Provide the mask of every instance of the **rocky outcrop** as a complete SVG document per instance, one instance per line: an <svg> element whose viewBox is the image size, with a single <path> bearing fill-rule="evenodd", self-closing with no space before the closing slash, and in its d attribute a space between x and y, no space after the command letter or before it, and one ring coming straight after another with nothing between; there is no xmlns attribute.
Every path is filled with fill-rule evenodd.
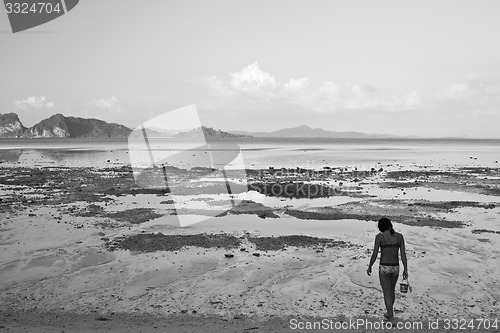
<svg viewBox="0 0 500 333"><path fill-rule="evenodd" d="M65 122L65 117L59 113L41 121L37 124L27 130L25 137L38 138L43 138L60 137L62 138L71 136Z"/></svg>
<svg viewBox="0 0 500 333"><path fill-rule="evenodd" d="M114 123L108 123L104 121L96 119L88 119L76 117L65 117L65 122L71 137L105 138L123 138L128 137L132 130L122 125Z"/></svg>
<svg viewBox="0 0 500 333"><path fill-rule="evenodd" d="M24 127L15 113L0 115L0 137L9 138L125 138L130 134L131 130L125 126L114 123L108 123L104 121L96 119L90 119L75 117L67 117L61 114L57 114L41 121L30 128Z"/></svg>
<svg viewBox="0 0 500 333"><path fill-rule="evenodd" d="M19 119L17 114L13 113L8 113L6 114L0 114L0 138L22 138L27 129L24 127Z"/></svg>

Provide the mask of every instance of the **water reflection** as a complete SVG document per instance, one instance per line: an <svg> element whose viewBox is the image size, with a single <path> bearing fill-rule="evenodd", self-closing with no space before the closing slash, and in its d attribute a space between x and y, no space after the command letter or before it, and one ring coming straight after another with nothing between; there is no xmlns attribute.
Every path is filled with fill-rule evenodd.
<svg viewBox="0 0 500 333"><path fill-rule="evenodd" d="M9 149L7 150L0 150L0 163L9 162L18 162L23 152L19 149Z"/></svg>
<svg viewBox="0 0 500 333"><path fill-rule="evenodd" d="M113 151L90 150L72 149L0 149L0 163L17 165L21 164L28 167L53 166L86 167L104 167L111 166L115 164L125 165L129 164L128 152L123 150Z"/></svg>

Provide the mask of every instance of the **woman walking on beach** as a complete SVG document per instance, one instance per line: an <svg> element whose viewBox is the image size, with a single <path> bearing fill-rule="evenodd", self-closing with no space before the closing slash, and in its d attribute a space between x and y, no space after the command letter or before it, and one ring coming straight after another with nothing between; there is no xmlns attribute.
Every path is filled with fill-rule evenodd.
<svg viewBox="0 0 500 333"><path fill-rule="evenodd" d="M387 312L383 317L392 322L394 319L394 314L393 307L395 299L395 289L399 274L399 252L401 252L401 260L404 266L403 279L408 279L407 259L405 249L405 244L403 235L394 231L391 221L387 218L381 218L378 223L378 228L380 232L375 238L375 243L374 248L368 268L366 273L370 276L372 272L372 267L376 260L380 247L381 251L379 270L379 275L380 281L383 291Z"/></svg>

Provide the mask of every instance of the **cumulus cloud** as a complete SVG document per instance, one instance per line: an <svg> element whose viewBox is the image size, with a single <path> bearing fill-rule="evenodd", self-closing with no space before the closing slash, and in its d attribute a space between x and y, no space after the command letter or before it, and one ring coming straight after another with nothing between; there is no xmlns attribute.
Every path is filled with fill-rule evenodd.
<svg viewBox="0 0 500 333"><path fill-rule="evenodd" d="M267 72L261 70L257 62L256 62L246 67L239 71L230 74L231 76L231 85L235 90L243 92L253 92L260 91L268 89L275 89L278 85L276 79L272 75Z"/></svg>
<svg viewBox="0 0 500 333"><path fill-rule="evenodd" d="M489 77L481 77L477 76L464 81L451 84L440 92L435 97L435 104L440 108L446 111L464 115L466 114L487 115L489 116L500 115L500 80Z"/></svg>
<svg viewBox="0 0 500 333"><path fill-rule="evenodd" d="M268 110L273 108L290 109L321 112L334 112L338 110L350 110L383 109L394 111L419 107L421 103L417 91L403 96L384 98L378 96L375 88L366 84L339 84L331 80L313 86L309 79L305 77L299 78L292 78L282 84L271 74L261 69L256 62L240 70L229 74L231 79L225 80L215 76L203 77L190 81L196 88L200 88L208 93L208 95L217 98L202 101L199 105L209 105L212 109L253 110L259 109Z"/></svg>
<svg viewBox="0 0 500 333"><path fill-rule="evenodd" d="M469 86L465 83L455 83L446 88L443 92L437 96L441 99L458 99L462 98L471 94L472 92Z"/></svg>
<svg viewBox="0 0 500 333"><path fill-rule="evenodd" d="M331 81L327 81L320 87L318 91L319 93L320 94L328 96L334 96L338 94L339 93L339 89L338 85Z"/></svg>
<svg viewBox="0 0 500 333"><path fill-rule="evenodd" d="M422 104L419 96L417 92L415 91L405 96L405 97L403 101L403 105L410 107L416 107L421 105Z"/></svg>
<svg viewBox="0 0 500 333"><path fill-rule="evenodd" d="M295 79L291 78L290 81L284 84L283 88L285 92L297 92L306 89L310 84L309 80L306 78Z"/></svg>
<svg viewBox="0 0 500 333"><path fill-rule="evenodd" d="M376 89L368 85L347 84L344 86L339 85L331 81L327 81L309 96L306 100L310 109L319 111L338 110L373 110L394 112L403 110L416 108L421 105L420 97L416 91L400 97L396 96L385 98L375 95Z"/></svg>
<svg viewBox="0 0 500 333"><path fill-rule="evenodd" d="M111 98L107 99L102 98L91 101L90 104L98 108L103 109L112 109L119 108L119 103L117 98L113 96Z"/></svg>
<svg viewBox="0 0 500 333"><path fill-rule="evenodd" d="M454 83L447 87L441 92L437 94L437 98L443 100L449 99L452 100L456 100L466 98L472 98L479 97L483 98L494 97L500 97L500 79L488 78L480 77L476 76L476 77L463 81L465 82Z"/></svg>
<svg viewBox="0 0 500 333"><path fill-rule="evenodd" d="M367 94L371 94L376 92L376 89L370 85L364 84L358 85L360 84L347 84L347 87L354 95L359 96L365 95Z"/></svg>
<svg viewBox="0 0 500 333"><path fill-rule="evenodd" d="M22 100L15 100L14 102L15 106L21 109L33 108L34 109L43 109L48 108L50 109L55 108L55 104L52 102L47 100L45 96L32 96Z"/></svg>

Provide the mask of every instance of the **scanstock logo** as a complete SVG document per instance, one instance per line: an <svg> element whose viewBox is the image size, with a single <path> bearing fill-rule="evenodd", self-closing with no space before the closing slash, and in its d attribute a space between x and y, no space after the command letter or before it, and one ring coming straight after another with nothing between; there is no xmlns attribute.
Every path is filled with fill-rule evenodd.
<svg viewBox="0 0 500 333"><path fill-rule="evenodd" d="M65 14L74 8L78 4L79 0L4 0L5 7L13 33L19 32L25 30L38 26L55 19Z"/></svg>
<svg viewBox="0 0 500 333"><path fill-rule="evenodd" d="M176 218L181 227L198 223L213 217L224 215L242 201L248 189L245 165L242 153L238 145L225 139L207 135L202 125L195 105L191 105L162 114L145 122L132 131L128 138L128 151L135 182L140 188L152 190L154 194L160 191L169 194L176 212L171 218Z"/></svg>

